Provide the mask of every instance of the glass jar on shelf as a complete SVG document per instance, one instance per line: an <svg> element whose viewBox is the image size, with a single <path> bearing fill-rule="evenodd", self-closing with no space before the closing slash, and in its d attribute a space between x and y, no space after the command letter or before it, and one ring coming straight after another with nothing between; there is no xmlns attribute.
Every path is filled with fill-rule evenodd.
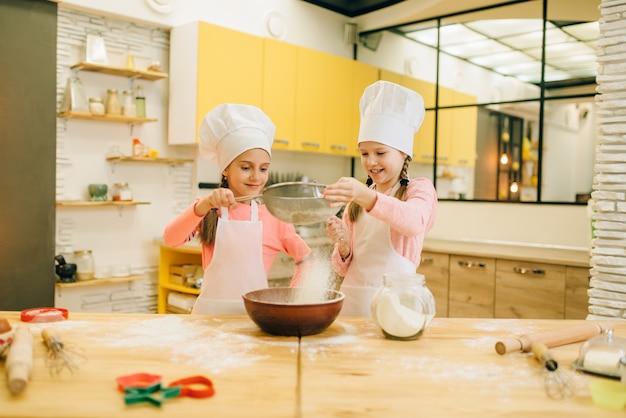
<svg viewBox="0 0 626 418"><path fill-rule="evenodd" d="M76 265L76 278L80 281L85 280L89 280L94 279L94 259L91 250L75 250L73 256L72 260Z"/></svg>
<svg viewBox="0 0 626 418"><path fill-rule="evenodd" d="M89 100L89 109L91 114L100 116L105 114L105 108L104 103L101 97L91 97Z"/></svg>
<svg viewBox="0 0 626 418"><path fill-rule="evenodd" d="M121 115L121 109L119 97L117 89L107 89L106 112L107 115Z"/></svg>
<svg viewBox="0 0 626 418"><path fill-rule="evenodd" d="M435 315L435 301L432 294L425 284L425 277L417 273L386 273L383 277L383 284L376 293L372 301L371 309L373 318L387 338L398 340L416 340L427 330Z"/></svg>
<svg viewBox="0 0 626 418"><path fill-rule="evenodd" d="M114 184L112 192L112 201L133 201L132 191L129 186L127 182L120 182Z"/></svg>
<svg viewBox="0 0 626 418"><path fill-rule="evenodd" d="M136 117L137 114L136 111L135 99L132 90L126 90L123 92L123 96L122 115L130 117Z"/></svg>

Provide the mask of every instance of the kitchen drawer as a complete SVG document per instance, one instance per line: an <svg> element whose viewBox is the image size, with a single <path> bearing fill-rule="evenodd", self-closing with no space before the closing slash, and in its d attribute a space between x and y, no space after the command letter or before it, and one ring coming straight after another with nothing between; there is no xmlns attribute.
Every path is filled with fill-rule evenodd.
<svg viewBox="0 0 626 418"><path fill-rule="evenodd" d="M448 313L450 318L457 317L494 318L495 276L496 261L492 258L476 257L460 255L450 255L449 284L449 300Z"/></svg>
<svg viewBox="0 0 626 418"><path fill-rule="evenodd" d="M448 317L449 274L449 262L450 256L447 254L422 251L421 262L416 272L424 275L426 279L426 286L432 293L435 298L436 306L436 317Z"/></svg>
<svg viewBox="0 0 626 418"><path fill-rule="evenodd" d="M496 260L496 295L495 318L504 318L547 319L563 319L565 311L565 278L566 266L558 265L509 260Z"/></svg>

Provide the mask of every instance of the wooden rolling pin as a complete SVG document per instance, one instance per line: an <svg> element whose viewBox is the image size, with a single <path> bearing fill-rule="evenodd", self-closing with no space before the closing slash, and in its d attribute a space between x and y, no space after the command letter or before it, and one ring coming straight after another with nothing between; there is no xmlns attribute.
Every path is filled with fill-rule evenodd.
<svg viewBox="0 0 626 418"><path fill-rule="evenodd" d="M537 332L537 333L521 335L520 337L506 339L499 341L495 344L495 349L497 353L502 355L514 351L530 352L534 343L543 343L548 348L584 341L609 329L614 327L607 323L588 322L581 324L553 330Z"/></svg>
<svg viewBox="0 0 626 418"><path fill-rule="evenodd" d="M7 357L5 366L9 391L14 395L23 392L28 383L32 369L33 361L33 337L28 327L24 325L16 325L15 331L11 345Z"/></svg>

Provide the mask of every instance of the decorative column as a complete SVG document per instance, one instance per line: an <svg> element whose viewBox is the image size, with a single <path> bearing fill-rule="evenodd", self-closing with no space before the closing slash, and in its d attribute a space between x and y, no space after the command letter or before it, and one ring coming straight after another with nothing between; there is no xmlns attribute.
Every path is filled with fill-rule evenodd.
<svg viewBox="0 0 626 418"><path fill-rule="evenodd" d="M598 66L596 106L597 110L598 138L596 153L595 172L592 196L592 212L593 232L591 259L591 277L589 294L589 312L588 319L626 319L626 0L602 0L600 5L601 17L599 21L600 32L597 55Z"/></svg>

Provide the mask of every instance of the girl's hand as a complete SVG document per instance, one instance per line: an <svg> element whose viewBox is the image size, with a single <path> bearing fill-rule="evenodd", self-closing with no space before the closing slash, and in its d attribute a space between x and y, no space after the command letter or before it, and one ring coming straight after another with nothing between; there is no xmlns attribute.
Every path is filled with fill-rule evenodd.
<svg viewBox="0 0 626 418"><path fill-rule="evenodd" d="M336 215L326 220L326 227L325 231L328 237L333 243L337 243L340 254L343 259L347 258L351 251L350 244L350 233L349 229L345 223L340 219Z"/></svg>
<svg viewBox="0 0 626 418"><path fill-rule="evenodd" d="M324 191L324 198L331 201L340 203L330 205L334 207L353 202L358 204L368 211L372 208L376 201L377 197L376 192L363 183L356 179L351 177L342 177L335 183L328 185Z"/></svg>
<svg viewBox="0 0 626 418"><path fill-rule="evenodd" d="M236 209L238 205L231 189L225 188L217 188L211 193L198 201L195 207L195 212L197 216L205 216L211 209L215 208L226 207L232 210Z"/></svg>

